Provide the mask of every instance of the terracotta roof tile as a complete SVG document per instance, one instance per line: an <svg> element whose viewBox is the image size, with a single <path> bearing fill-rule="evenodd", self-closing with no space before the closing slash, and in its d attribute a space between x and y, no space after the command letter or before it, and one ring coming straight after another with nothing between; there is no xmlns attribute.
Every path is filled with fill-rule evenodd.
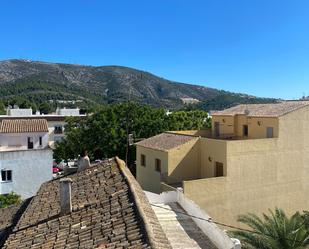
<svg viewBox="0 0 309 249"><path fill-rule="evenodd" d="M177 134L169 133L161 133L161 134L154 136L136 143L136 145L143 146L143 147L155 149L165 151L172 149L188 142L197 138L193 136Z"/></svg>
<svg viewBox="0 0 309 249"><path fill-rule="evenodd" d="M48 132L48 124L46 119L16 119L14 120L3 120L1 123L0 133L19 133L38 132Z"/></svg>
<svg viewBox="0 0 309 249"><path fill-rule="evenodd" d="M247 114L248 116L273 117L278 117L301 108L309 105L309 101L284 101L282 102L270 104L245 104L239 105L220 111L219 111L212 113L213 116L218 115L242 115Z"/></svg>
<svg viewBox="0 0 309 249"><path fill-rule="evenodd" d="M149 233L142 213L146 212L144 207L139 207L140 203L132 193L132 189L135 179L130 177L131 172L123 171L114 159L105 161L95 166L75 174L69 176L72 180L72 200L73 210L71 214L60 216L59 195L59 183L60 179L50 181L43 184L35 197L33 198L17 224L6 241L3 248L9 249L22 248L107 248L152 248L156 249L163 248L169 249L170 245L156 219L151 220L152 225L156 230L156 234ZM158 234L164 234L160 239L160 244L162 247L157 246L158 242L152 238L158 239ZM144 203L147 207L146 208L151 209L150 204Z"/></svg>

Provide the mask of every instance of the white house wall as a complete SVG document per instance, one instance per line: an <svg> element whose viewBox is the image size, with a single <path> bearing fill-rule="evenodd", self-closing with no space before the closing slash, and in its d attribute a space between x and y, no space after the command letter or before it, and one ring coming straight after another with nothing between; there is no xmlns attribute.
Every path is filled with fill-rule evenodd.
<svg viewBox="0 0 309 249"><path fill-rule="evenodd" d="M28 137L32 137L33 139L33 143L34 149L44 148L48 146L49 138L49 136L47 132L39 132L37 133L4 133L0 134L0 151L17 150L27 150L28 148ZM42 137L42 146L39 145L39 138Z"/></svg>
<svg viewBox="0 0 309 249"><path fill-rule="evenodd" d="M47 149L43 150L37 150L15 151L0 152L0 170L12 170L12 182L0 182L0 194L6 194L12 192L12 191L22 196L23 199L30 197L36 194L42 183L43 183L52 179L52 170L53 154L51 149Z"/></svg>

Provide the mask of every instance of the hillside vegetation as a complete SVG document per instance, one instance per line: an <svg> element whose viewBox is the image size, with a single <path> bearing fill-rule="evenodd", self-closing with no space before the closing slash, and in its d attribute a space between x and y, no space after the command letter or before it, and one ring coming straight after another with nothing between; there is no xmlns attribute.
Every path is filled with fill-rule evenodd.
<svg viewBox="0 0 309 249"><path fill-rule="evenodd" d="M3 103L24 105L26 106L32 103L34 107L46 102L52 103L53 102L73 101L78 103L82 108L96 105L123 102L129 100L144 104L171 109L179 109L185 106L184 102L191 99L200 103L192 105L192 108L201 108L205 110L214 109L220 109L240 103L264 103L276 101L272 99L258 98L253 96L238 94L201 86L181 83L170 81L154 75L150 73L126 67L116 66L102 66L98 67L78 65L53 63L39 62L20 60L8 60L0 62L0 97Z"/></svg>

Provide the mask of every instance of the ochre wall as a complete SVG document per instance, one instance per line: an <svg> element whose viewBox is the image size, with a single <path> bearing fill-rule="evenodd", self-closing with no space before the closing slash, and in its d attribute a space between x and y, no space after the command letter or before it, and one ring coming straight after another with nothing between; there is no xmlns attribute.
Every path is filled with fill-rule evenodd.
<svg viewBox="0 0 309 249"><path fill-rule="evenodd" d="M243 125L248 125L249 134L248 138L250 139L267 138L267 127L274 127L274 137L278 137L279 127L278 118L266 117L248 117L244 115L237 115L235 116L213 116L212 122L213 132L213 136L215 131L214 129L215 125L215 121L220 123L220 134L224 135L225 134L233 134L238 137L243 137ZM260 125L257 123L260 122Z"/></svg>
<svg viewBox="0 0 309 249"><path fill-rule="evenodd" d="M248 117L241 115L239 115L235 117L235 119L236 127L235 132L237 136L242 136L243 134L243 125L248 125L249 134L248 138L251 139L266 138L267 136L267 127L273 127L273 133L274 137L278 137L278 118L258 117ZM260 125L257 123L260 122Z"/></svg>
<svg viewBox="0 0 309 249"><path fill-rule="evenodd" d="M189 180L196 179L200 178L200 145L199 138L196 137L190 141L182 145L172 149L168 153L168 174L167 183L177 183L183 180Z"/></svg>
<svg viewBox="0 0 309 249"><path fill-rule="evenodd" d="M233 225L240 226L237 220L237 216L248 212L252 212L259 215L264 212L277 207L284 209L290 215L297 211L308 210L309 204L309 200L308 196L309 190L309 108L302 108L279 118L279 137L270 139L255 139L226 141L226 158L227 176L225 177L203 179L191 181L186 181L183 183L185 195L187 196L199 205L217 221ZM201 143L201 149L207 151L206 143L205 149Z"/></svg>
<svg viewBox="0 0 309 249"><path fill-rule="evenodd" d="M234 117L232 116L213 116L212 119L212 134L214 137L215 133L215 122L219 122L220 124L220 134L230 134L228 135L234 134Z"/></svg>
<svg viewBox="0 0 309 249"><path fill-rule="evenodd" d="M200 167L201 177L199 178L205 178L214 177L215 175L215 166L216 162L218 162L223 163L224 169L224 175L226 175L226 169L227 171L226 164L226 141L224 140L202 138L200 139L201 157L201 162Z"/></svg>
<svg viewBox="0 0 309 249"><path fill-rule="evenodd" d="M167 163L168 161L167 152L150 149L141 146L137 146L136 149L136 156L137 154L136 163L136 176L137 180L143 189L149 191L157 193L160 193L161 189L160 185L161 179L161 175L167 175L168 170L167 169ZM161 173L160 175L160 173L155 170L155 160L156 158L161 160ZM144 154L146 157L146 166L141 166L141 154Z"/></svg>

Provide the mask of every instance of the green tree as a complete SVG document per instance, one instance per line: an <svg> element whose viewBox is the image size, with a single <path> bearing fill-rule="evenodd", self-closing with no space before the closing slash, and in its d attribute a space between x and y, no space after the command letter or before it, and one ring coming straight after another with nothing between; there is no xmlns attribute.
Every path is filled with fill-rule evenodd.
<svg viewBox="0 0 309 249"><path fill-rule="evenodd" d="M63 142L57 144L54 155L56 160L76 158L82 149L87 149L91 159L95 159L108 158L117 155L125 159L127 156L127 133L132 134L136 141L153 136L168 130L185 130L207 128L210 122L207 113L203 111L177 112L167 115L165 109L159 109L144 105L140 105L135 103L123 103L103 106L85 119L68 119L68 123L65 128L66 132L66 137ZM135 147L131 146L128 152L128 161L131 165L135 160Z"/></svg>
<svg viewBox="0 0 309 249"><path fill-rule="evenodd" d="M303 217L306 229L309 231L309 212L308 211L304 211L304 214L301 216Z"/></svg>
<svg viewBox="0 0 309 249"><path fill-rule="evenodd" d="M21 197L15 193L14 192L10 192L12 193L0 195L0 208L4 208L9 206L12 205L21 203Z"/></svg>
<svg viewBox="0 0 309 249"><path fill-rule="evenodd" d="M6 113L6 109L4 104L1 100L0 103L0 115L5 115Z"/></svg>
<svg viewBox="0 0 309 249"><path fill-rule="evenodd" d="M43 102L45 103L41 103L39 106L39 109L41 113L46 114L50 113L52 110L51 105L49 103Z"/></svg>
<svg viewBox="0 0 309 249"><path fill-rule="evenodd" d="M233 231L232 234L241 240L242 244L242 248L253 249L299 249L308 248L309 242L309 231L305 228L304 218L299 213L295 213L291 218L287 217L283 210L276 208L274 212L270 210L270 215L264 214L262 218L261 218L254 214L249 213L249 214L240 216L238 221L248 226L252 231L242 230Z"/></svg>

